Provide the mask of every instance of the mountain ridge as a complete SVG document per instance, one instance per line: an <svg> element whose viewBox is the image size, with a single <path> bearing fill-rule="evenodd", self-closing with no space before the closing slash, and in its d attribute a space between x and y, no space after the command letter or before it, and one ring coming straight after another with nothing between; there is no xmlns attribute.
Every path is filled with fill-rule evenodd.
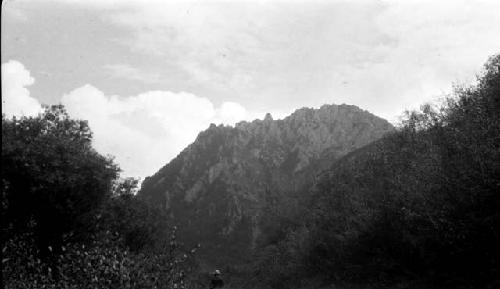
<svg viewBox="0 0 500 289"><path fill-rule="evenodd" d="M275 199L282 204L293 201L291 197L300 190L322 166L321 162L328 163L383 136L394 129L389 122L355 106L354 105L324 105L317 109L309 108L301 108L283 119L273 120L269 113L264 119L237 123L235 127L211 124L207 130L200 132L196 140L154 175L145 179L138 195L168 211L173 221L181 228L186 244L191 244L197 240L206 246L205 259L215 260L215 266L230 260L234 262L244 260L243 256L249 256L265 234L265 209L269 204L269 199ZM224 247L224 256L215 256L210 252Z"/></svg>

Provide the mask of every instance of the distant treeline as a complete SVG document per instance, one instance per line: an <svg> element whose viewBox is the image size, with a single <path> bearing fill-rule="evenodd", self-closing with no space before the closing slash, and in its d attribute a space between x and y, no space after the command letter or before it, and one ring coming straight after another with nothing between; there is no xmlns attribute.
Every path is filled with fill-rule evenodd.
<svg viewBox="0 0 500 289"><path fill-rule="evenodd" d="M317 178L316 183L301 207L296 215L281 215L281 236L262 246L253 270L253 279L263 287L272 288L322 287L331 284L346 284L346 289L358 284L364 288L500 288L500 55L495 55L486 63L483 74L479 76L477 85L466 87L455 87L453 95L449 96L439 105L423 105L420 111L407 112L398 130L380 140L354 152L335 162Z"/></svg>

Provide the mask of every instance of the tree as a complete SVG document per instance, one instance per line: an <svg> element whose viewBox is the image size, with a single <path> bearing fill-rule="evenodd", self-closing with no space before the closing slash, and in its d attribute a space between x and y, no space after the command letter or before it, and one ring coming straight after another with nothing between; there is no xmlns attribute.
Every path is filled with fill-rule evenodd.
<svg viewBox="0 0 500 289"><path fill-rule="evenodd" d="M169 233L168 215L158 207L154 207L138 197L133 193L137 191L138 179L126 178L115 181L113 194L106 203L102 211L99 225L103 230L107 230L118 233L122 237L123 245L127 248L134 252L150 250L158 246Z"/></svg>
<svg viewBox="0 0 500 289"><path fill-rule="evenodd" d="M495 55L487 62L483 73L479 76L477 85L456 87L453 94L440 105L423 105L419 111L406 112L400 127L394 132L333 162L327 170L321 172L309 193L309 200L302 203L297 215L303 220L303 224L284 236L279 236L260 256L271 279L260 278L272 288L284 284L292 288L301 286L298 278L331 282L337 286L344 283L369 283L375 288L497 288L499 283L500 226L500 55ZM260 273L262 267L257 267L255 272ZM294 262L300 266L288 266Z"/></svg>
<svg viewBox="0 0 500 289"><path fill-rule="evenodd" d="M442 288L461 286L475 288L486 288L490 285L498 284L499 242L500 215L498 209L500 205L499 183L500 166L500 54L488 60L476 86L457 87L453 96L448 98L444 104L435 108L429 105L422 106L421 111L409 112L398 131L337 161L320 180L312 197L311 232L310 267L323 269L325 275L335 272L336 277L341 271L343 279L360 280L364 277L385 281L401 278L427 278Z"/></svg>
<svg viewBox="0 0 500 289"><path fill-rule="evenodd" d="M94 215L111 192L113 182L116 178L119 170L110 157L101 156L91 146L92 134L86 121L71 119L61 104L46 108L44 112L35 117L25 117L8 119L2 114L2 234L6 239L29 228L34 230L36 242L42 255L47 255L49 248L57 251L62 247L64 235L81 238L93 227Z"/></svg>

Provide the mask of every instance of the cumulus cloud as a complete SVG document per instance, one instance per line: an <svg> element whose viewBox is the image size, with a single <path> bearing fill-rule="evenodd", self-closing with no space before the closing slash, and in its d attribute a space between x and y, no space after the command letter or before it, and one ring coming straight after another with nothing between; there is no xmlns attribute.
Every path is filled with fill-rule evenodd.
<svg viewBox="0 0 500 289"><path fill-rule="evenodd" d="M224 102L217 110L217 114L218 118L214 121L225 124L233 124L242 120L248 113L245 108L241 105L237 103L233 102Z"/></svg>
<svg viewBox="0 0 500 289"><path fill-rule="evenodd" d="M231 125L241 120L254 118L255 114L249 112L240 104L233 102L222 103L217 109L210 100L186 92L150 91L126 98L114 95L107 96L99 89L91 85L87 84L64 95L61 100L72 117L89 120L89 124L94 134L94 147L101 153L113 155L127 176L144 177L152 174L174 157L183 149L195 140L198 133L207 128L210 123L220 123Z"/></svg>
<svg viewBox="0 0 500 289"><path fill-rule="evenodd" d="M62 96L61 102L72 117L87 120L94 134L93 145L99 153L112 155L123 170L123 176L145 177L152 174L182 151L185 147L194 141L199 132L207 128L210 123L233 125L238 122L244 120L262 119L265 113L251 112L237 102L224 102L217 108L209 99L185 92L155 91L149 91L133 96L124 97L116 95L107 95L99 89L87 83ZM40 103L30 96L29 86L35 81L28 70L20 62L12 60L2 65L2 112L8 117L25 115L33 116L42 111ZM283 116L284 112L274 111L272 115Z"/></svg>
<svg viewBox="0 0 500 289"><path fill-rule="evenodd" d="M26 88L35 82L35 80L31 75L29 71L25 68L23 64L14 60L9 61L1 65L2 75L2 114L5 114L9 119L13 116L36 116L42 109L40 103L34 98L30 96L30 91Z"/></svg>

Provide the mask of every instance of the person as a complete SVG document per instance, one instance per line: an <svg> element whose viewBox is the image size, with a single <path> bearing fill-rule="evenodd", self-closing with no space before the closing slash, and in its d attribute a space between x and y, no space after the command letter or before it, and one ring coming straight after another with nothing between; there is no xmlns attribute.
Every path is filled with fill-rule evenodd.
<svg viewBox="0 0 500 289"><path fill-rule="evenodd" d="M215 271L213 274L210 284L209 289L222 288L224 285L224 283L221 277L220 276L221 274L219 270L215 270Z"/></svg>

